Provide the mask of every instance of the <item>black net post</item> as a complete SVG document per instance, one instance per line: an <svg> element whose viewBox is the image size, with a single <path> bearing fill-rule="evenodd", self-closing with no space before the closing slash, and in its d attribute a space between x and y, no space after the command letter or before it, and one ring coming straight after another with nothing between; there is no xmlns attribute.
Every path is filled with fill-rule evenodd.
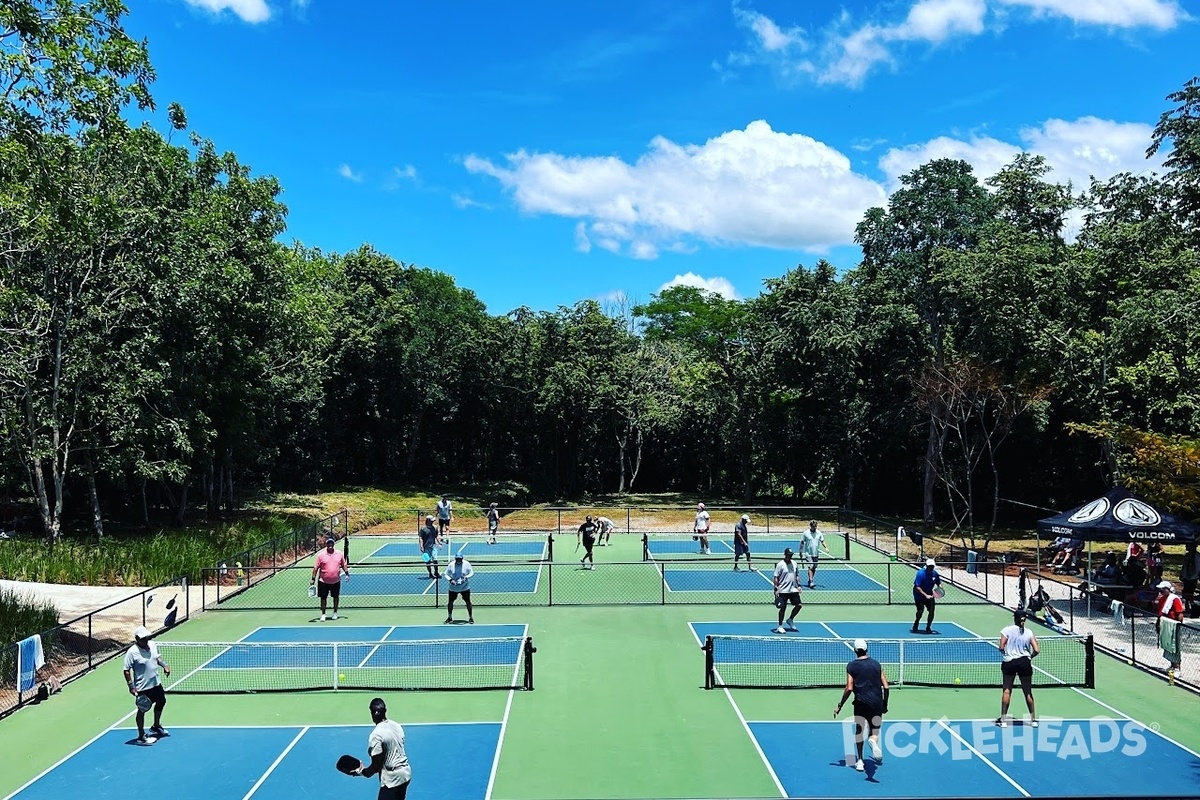
<svg viewBox="0 0 1200 800"><path fill-rule="evenodd" d="M524 644L524 671L523 688L527 690L534 690L534 655L536 652L536 648L533 643L532 637L526 637Z"/></svg>
<svg viewBox="0 0 1200 800"><path fill-rule="evenodd" d="M705 643L701 648L705 653L705 663L704 686L705 690L710 690L714 688L715 684L713 648L713 641L711 636L706 636Z"/></svg>
<svg viewBox="0 0 1200 800"><path fill-rule="evenodd" d="M1091 689L1095 689L1095 652L1093 635L1089 634L1084 642L1086 655L1085 670L1085 688Z"/></svg>

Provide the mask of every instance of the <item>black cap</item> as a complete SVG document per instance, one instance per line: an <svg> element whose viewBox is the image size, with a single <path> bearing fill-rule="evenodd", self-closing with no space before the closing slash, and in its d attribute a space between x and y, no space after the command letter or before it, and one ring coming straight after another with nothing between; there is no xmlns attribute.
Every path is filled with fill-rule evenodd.
<svg viewBox="0 0 1200 800"><path fill-rule="evenodd" d="M1013 613L1014 620L1023 620L1027 619L1028 615L1027 611L1023 608L1016 608Z"/></svg>

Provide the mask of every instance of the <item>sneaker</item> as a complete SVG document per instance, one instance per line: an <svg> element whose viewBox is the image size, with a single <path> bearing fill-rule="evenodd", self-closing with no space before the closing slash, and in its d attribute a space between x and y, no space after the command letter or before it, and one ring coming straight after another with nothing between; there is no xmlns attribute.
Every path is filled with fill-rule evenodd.
<svg viewBox="0 0 1200 800"><path fill-rule="evenodd" d="M929 627L928 627L924 630L924 634L930 635L933 634L933 630Z"/></svg>
<svg viewBox="0 0 1200 800"><path fill-rule="evenodd" d="M868 740L873 758L879 763L882 764L883 760L883 751L879 741L872 739Z"/></svg>
<svg viewBox="0 0 1200 800"><path fill-rule="evenodd" d="M333 620L337 620L339 617L337 613L336 612L331 615L331 619Z"/></svg>
<svg viewBox="0 0 1200 800"><path fill-rule="evenodd" d="M135 739L134 743L139 746L152 746L157 740L153 737L148 737L144 734L139 736Z"/></svg>
<svg viewBox="0 0 1200 800"><path fill-rule="evenodd" d="M807 588L811 588L809 589L815 588L814 585L815 584L811 581L807 583Z"/></svg>
<svg viewBox="0 0 1200 800"><path fill-rule="evenodd" d="M776 633L780 634L784 634L786 633L786 629L781 625L774 629Z"/></svg>
<svg viewBox="0 0 1200 800"><path fill-rule="evenodd" d="M757 573L758 571L758 569L753 567L749 567L749 571Z"/></svg>
<svg viewBox="0 0 1200 800"><path fill-rule="evenodd" d="M797 632L797 628L793 622L790 620L785 623L786 631L793 632Z"/></svg>
<svg viewBox="0 0 1200 800"><path fill-rule="evenodd" d="M1006 720L1002 717L997 719L995 722L996 726L1000 728L1006 728L1008 724Z"/></svg>
<svg viewBox="0 0 1200 800"><path fill-rule="evenodd" d="M474 622L473 618L469 618L468 620L468 624L474 624Z"/></svg>
<svg viewBox="0 0 1200 800"><path fill-rule="evenodd" d="M448 616L445 620L443 624L452 624L453 622L453 618Z"/></svg>
<svg viewBox="0 0 1200 800"><path fill-rule="evenodd" d="M320 614L319 620L323 622L326 621L326 616L327 615L323 614L321 616Z"/></svg>
<svg viewBox="0 0 1200 800"><path fill-rule="evenodd" d="M735 565L733 568L733 571L736 572L740 572L741 570L739 566Z"/></svg>
<svg viewBox="0 0 1200 800"><path fill-rule="evenodd" d="M149 729L151 734L158 738L161 738L169 736L169 732L165 728L160 725L154 725Z"/></svg>
<svg viewBox="0 0 1200 800"><path fill-rule="evenodd" d="M855 770L859 772L865 772L865 767L864 762L860 759L858 759L855 764Z"/></svg>
<svg viewBox="0 0 1200 800"><path fill-rule="evenodd" d="M918 626L914 624L912 628L911 627L911 632L915 634L920 632L919 631Z"/></svg>
<svg viewBox="0 0 1200 800"><path fill-rule="evenodd" d="M1032 728L1038 728L1039 724L1038 720L1034 719L1032 720L1031 720L1030 724Z"/></svg>

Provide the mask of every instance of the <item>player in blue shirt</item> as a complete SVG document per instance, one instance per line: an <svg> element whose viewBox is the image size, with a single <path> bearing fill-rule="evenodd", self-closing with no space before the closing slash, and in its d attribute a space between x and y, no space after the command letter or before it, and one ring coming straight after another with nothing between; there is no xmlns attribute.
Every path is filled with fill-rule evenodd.
<svg viewBox="0 0 1200 800"><path fill-rule="evenodd" d="M919 625L923 613L927 608L928 616L924 633L933 634L932 625L934 620L936 599L934 590L941 587L941 577L935 567L935 562L934 558L928 558L924 569L918 571L914 579L913 588L913 594L916 613L911 632L919 633Z"/></svg>

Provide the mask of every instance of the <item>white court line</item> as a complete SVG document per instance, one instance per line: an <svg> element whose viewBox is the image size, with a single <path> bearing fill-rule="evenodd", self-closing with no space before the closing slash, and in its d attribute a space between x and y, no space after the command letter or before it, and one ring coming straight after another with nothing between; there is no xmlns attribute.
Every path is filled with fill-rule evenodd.
<svg viewBox="0 0 1200 800"><path fill-rule="evenodd" d="M968 750L974 754L1006 781L1021 793L1025 797L1031 797L1030 793L1014 779L963 738L960 734L943 721L939 720L938 724L949 732L952 736L963 744Z"/></svg>
<svg viewBox="0 0 1200 800"><path fill-rule="evenodd" d="M304 726L299 732L259 778L247 793L243 796L242 800L249 800L267 779L282 761L295 746L308 730L308 726Z"/></svg>
<svg viewBox="0 0 1200 800"><path fill-rule="evenodd" d="M491 800L495 779L497 773L511 707L517 689L510 689L507 697L496 748L487 783L484 800ZM522 666L519 652L517 662L514 668L512 685L515 686L517 678ZM526 624L523 631L523 639L528 637L528 625Z"/></svg>
<svg viewBox="0 0 1200 800"><path fill-rule="evenodd" d="M370 659L377 651L379 649L380 645L387 641L392 632L395 631L397 626L392 626L383 636L379 643L376 644L368 653L357 666L356 668L363 668Z"/></svg>
<svg viewBox="0 0 1200 800"><path fill-rule="evenodd" d="M1117 717L1139 724L1146 730L1150 731L1166 741L1178 747L1196 758L1200 759L1200 753L1155 729L1152 725L1146 724L1078 687L1066 687L1111 712ZM972 632L973 637L979 635ZM969 630L963 627L964 630Z"/></svg>

